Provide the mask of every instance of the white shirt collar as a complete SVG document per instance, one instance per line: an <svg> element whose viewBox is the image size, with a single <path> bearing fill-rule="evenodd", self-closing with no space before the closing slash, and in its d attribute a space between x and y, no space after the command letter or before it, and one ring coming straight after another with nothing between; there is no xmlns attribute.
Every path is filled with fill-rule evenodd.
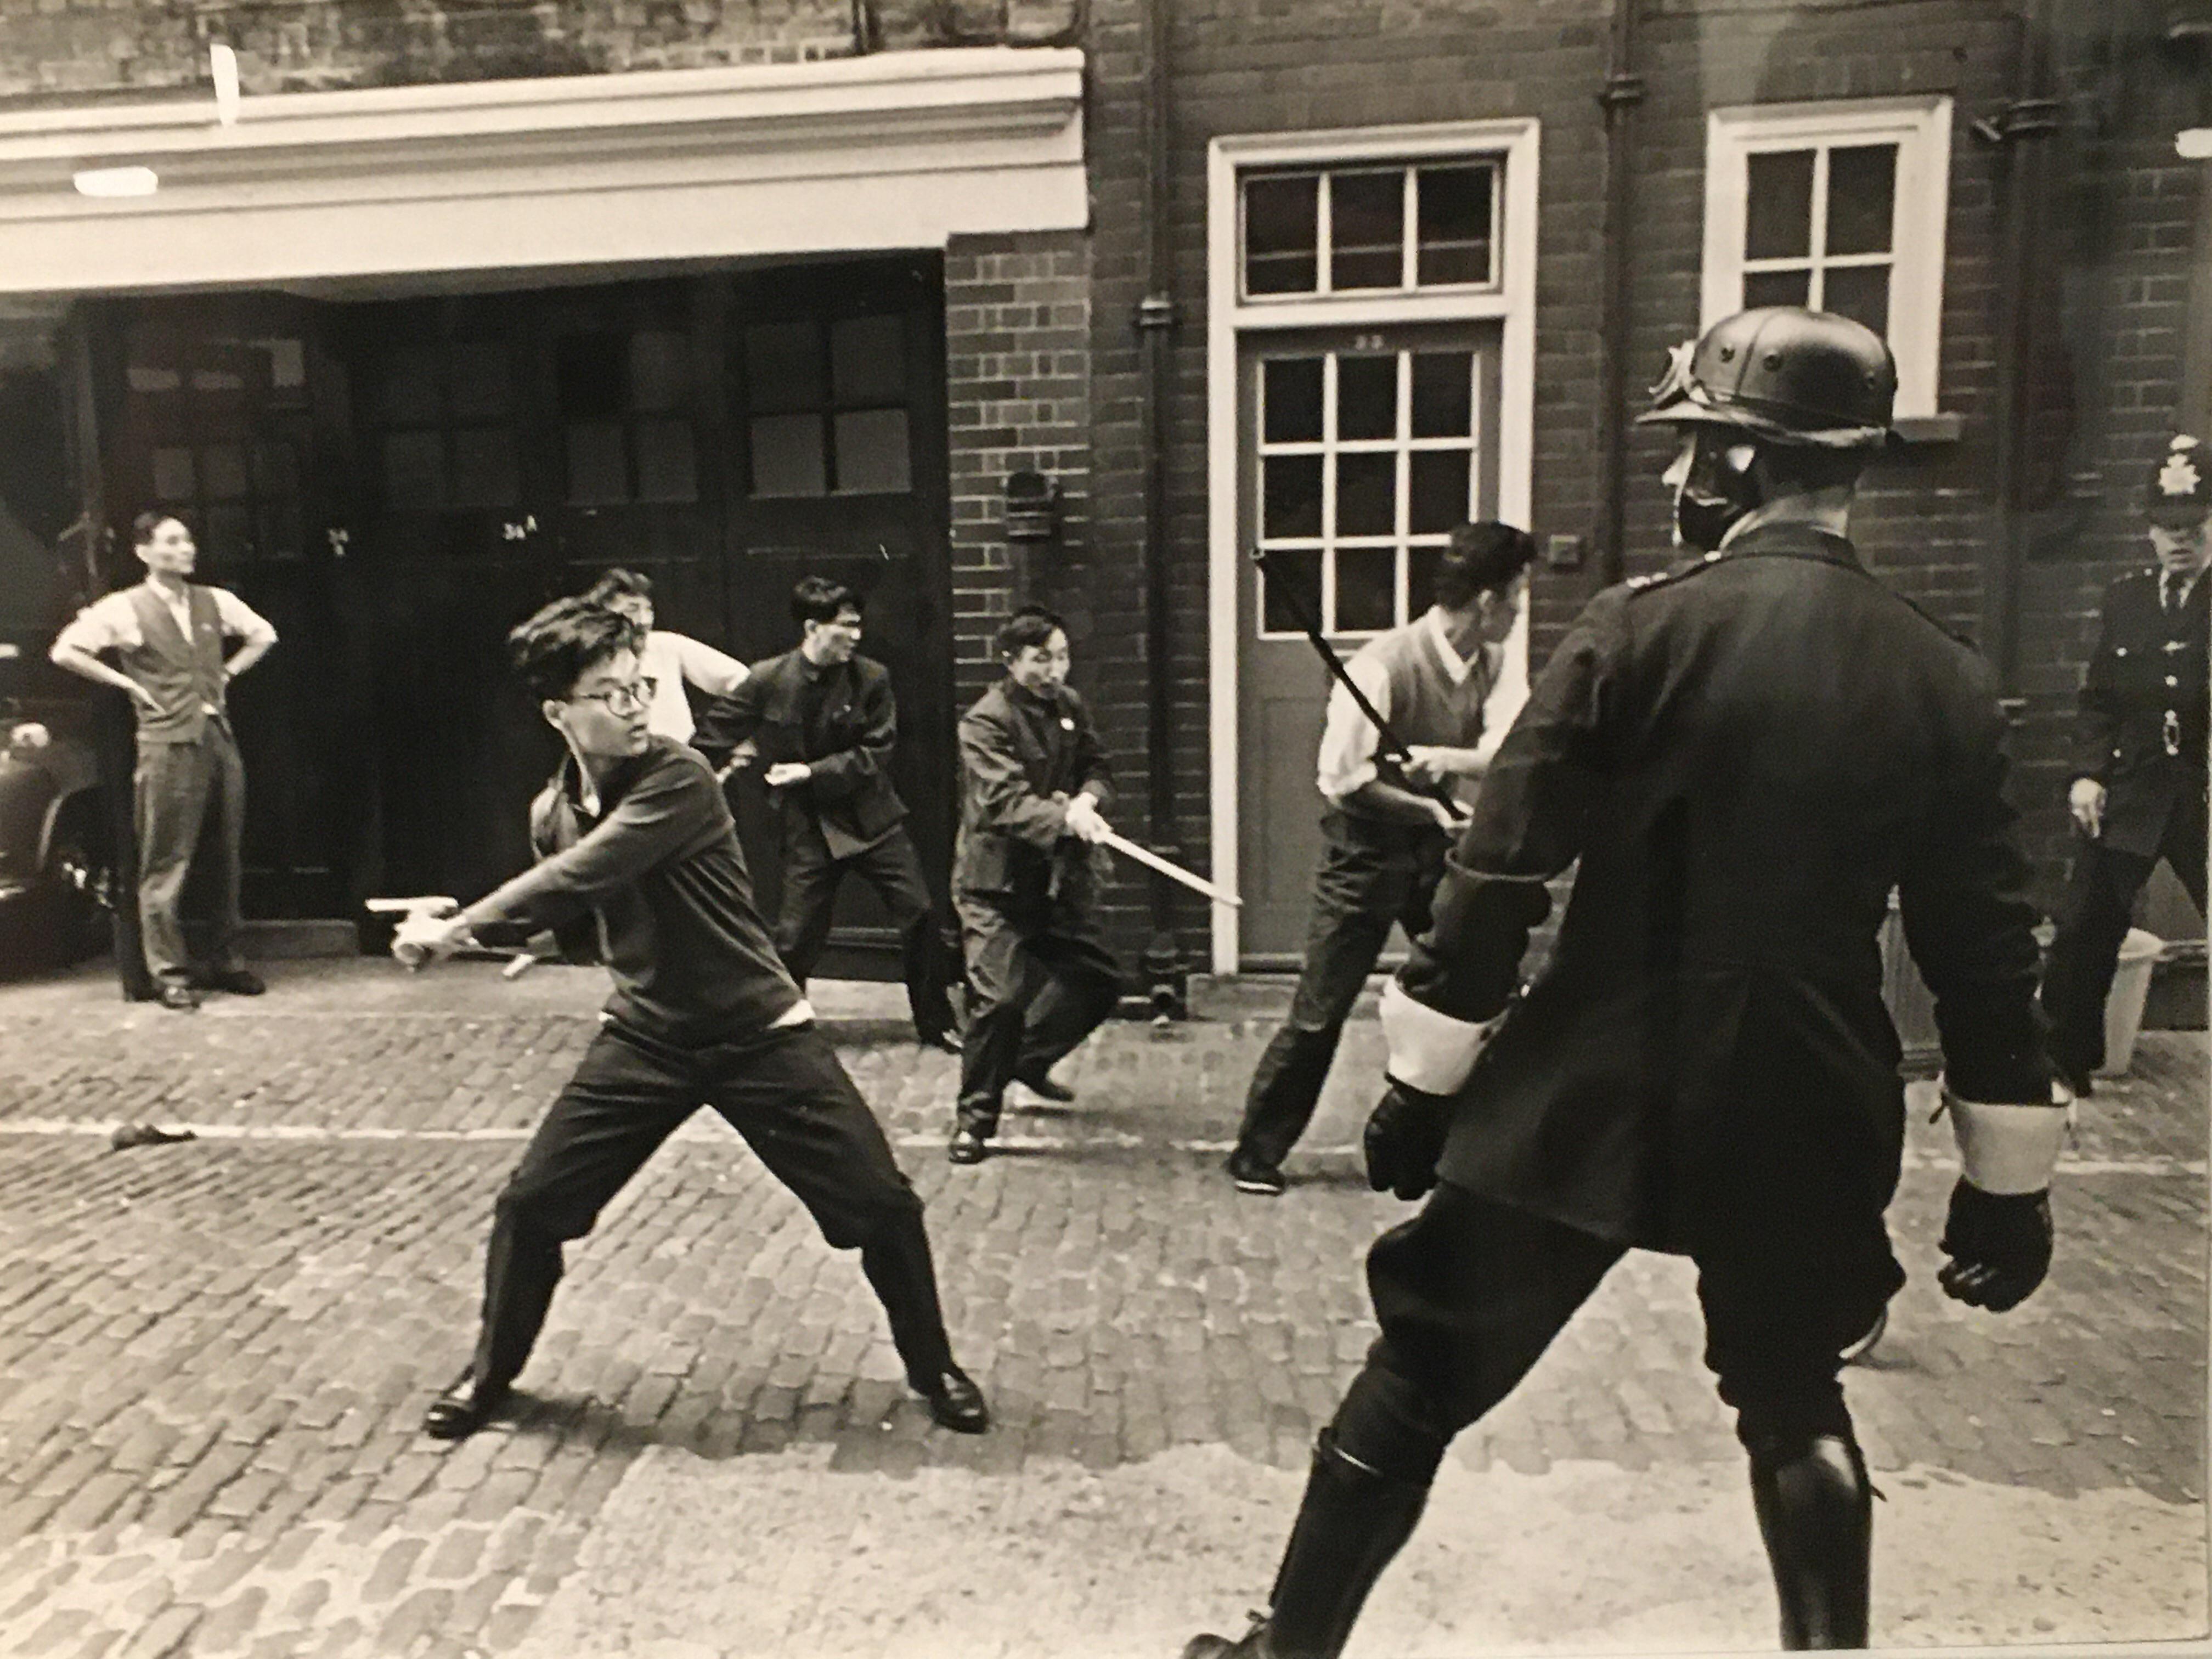
<svg viewBox="0 0 2212 1659"><path fill-rule="evenodd" d="M1474 670L1474 659L1462 657L1449 636L1442 606L1432 605L1424 615L1422 622L1440 665L1454 684L1463 684ZM1478 654L1482 648L1478 645Z"/></svg>

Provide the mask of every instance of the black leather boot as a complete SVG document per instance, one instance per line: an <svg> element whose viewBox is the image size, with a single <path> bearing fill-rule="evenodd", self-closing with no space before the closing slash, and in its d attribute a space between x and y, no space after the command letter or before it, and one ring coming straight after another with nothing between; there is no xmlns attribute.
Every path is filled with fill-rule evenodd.
<svg viewBox="0 0 2212 1659"><path fill-rule="evenodd" d="M1864 1648L1868 1644L1872 1492L1862 1451L1853 1439L1825 1435L1814 1440L1802 1455L1786 1462L1752 1461L1751 1476L1755 1510L1770 1559L1779 1601L1782 1647L1790 1650Z"/></svg>
<svg viewBox="0 0 2212 1659"><path fill-rule="evenodd" d="M1372 1585L1412 1533L1425 1503L1429 1485L1393 1479L1352 1461L1337 1449L1332 1433L1325 1429L1316 1443L1309 1483L1272 1592L1270 1612L1238 1641L1212 1635L1195 1638L1184 1649L1184 1659L1334 1659L1341 1652Z"/></svg>

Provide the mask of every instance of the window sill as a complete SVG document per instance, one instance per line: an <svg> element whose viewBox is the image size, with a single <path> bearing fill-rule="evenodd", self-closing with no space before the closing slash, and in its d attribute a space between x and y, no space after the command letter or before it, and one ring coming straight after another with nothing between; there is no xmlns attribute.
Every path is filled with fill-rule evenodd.
<svg viewBox="0 0 2212 1659"><path fill-rule="evenodd" d="M1932 415L1897 417L1893 422L1893 428L1904 442L1913 446L1953 443L1960 441L1963 429L1963 416L1956 412L1939 412Z"/></svg>

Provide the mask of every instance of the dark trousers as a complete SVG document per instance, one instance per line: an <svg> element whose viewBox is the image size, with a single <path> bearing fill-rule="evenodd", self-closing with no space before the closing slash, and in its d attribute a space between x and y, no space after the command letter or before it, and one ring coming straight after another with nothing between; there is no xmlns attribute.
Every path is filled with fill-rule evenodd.
<svg viewBox="0 0 2212 1659"><path fill-rule="evenodd" d="M1491 1200L1447 1183L1438 1186L1414 1218L1382 1236L1368 1255L1369 1285L1381 1333L1334 1419L1335 1443L1353 1460L1395 1480L1426 1484L1451 1439L1509 1395L1626 1249L1624 1245ZM1705 1364L1716 1373L1722 1399L1738 1411L1738 1434L1756 1456L1785 1455L1821 1436L1850 1437L1839 1378L1841 1350L1870 1327L1902 1276L1822 1276L1809 1259L1747 1238L1698 1255L1698 1295L1706 1328Z"/></svg>
<svg viewBox="0 0 2212 1659"><path fill-rule="evenodd" d="M818 826L810 822L787 826L783 839L782 889L775 942L787 969L803 988L817 966L829 939L836 895L847 874L857 876L875 889L899 934L910 1014L917 1034L925 1039L951 1031L956 1024L948 994L943 942L916 849L902 825L868 848L844 858L833 857Z"/></svg>
<svg viewBox="0 0 2212 1659"><path fill-rule="evenodd" d="M881 1129L824 1038L811 1025L770 1030L729 1043L679 1050L611 1024L600 1031L537 1131L496 1201L487 1261L482 1330L471 1369L480 1382L507 1383L520 1371L542 1327L563 1267L563 1244L588 1234L602 1210L666 1138L702 1103L721 1114L768 1167L806 1206L830 1245L860 1251L911 1379L933 1379L951 1361L920 1200L900 1171Z"/></svg>
<svg viewBox="0 0 2212 1659"><path fill-rule="evenodd" d="M161 983L185 983L191 972L180 911L183 890L197 855L204 850L209 863L200 880L210 908L210 964L219 972L241 968L240 857L245 812L245 774L240 757L226 723L209 718L196 742L139 741L134 780L140 933L148 970Z"/></svg>
<svg viewBox="0 0 2212 1659"><path fill-rule="evenodd" d="M986 1137L996 1131L1006 1085L1017 1078L1039 1076L1074 1048L1111 1013L1120 999L1121 967L1104 944L1089 905L1048 899L1034 907L1008 902L999 896L965 893L956 896L969 980L968 1011L957 1112L959 1127Z"/></svg>
<svg viewBox="0 0 2212 1659"><path fill-rule="evenodd" d="M2156 854L2143 855L2108 848L2102 841L2077 840L2075 856L2039 993L2050 1025L2053 1056L2068 1067L2087 1075L2105 1061L2105 1008L2136 897L2160 856L2167 860L2185 887L2201 915L2206 911L2207 855L2207 801L2202 790L2185 791L2169 815Z"/></svg>
<svg viewBox="0 0 2212 1659"><path fill-rule="evenodd" d="M1311 1121L1346 1020L1395 923L1413 938L1426 931L1449 841L1439 829L1387 823L1333 811L1322 819L1324 839L1302 969L1287 1022L1263 1052L1250 1084L1237 1144L1239 1152L1271 1166L1279 1165Z"/></svg>

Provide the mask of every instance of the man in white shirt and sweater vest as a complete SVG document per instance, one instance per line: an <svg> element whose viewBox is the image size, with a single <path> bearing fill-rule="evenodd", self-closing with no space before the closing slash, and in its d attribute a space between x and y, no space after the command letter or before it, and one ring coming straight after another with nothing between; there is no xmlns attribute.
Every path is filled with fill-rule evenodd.
<svg viewBox="0 0 2212 1659"><path fill-rule="evenodd" d="M133 521L134 550L148 573L146 581L95 601L62 630L49 654L58 666L129 695L136 712L137 757L134 776L138 904L143 952L163 1006L182 1011L198 1007L196 984L238 994L259 994L264 988L240 956L240 881L245 779L227 708L227 684L260 659L276 641L275 629L227 589L190 582L198 553L191 531L175 516L149 511ZM179 901L204 829L210 829L212 927L209 967L195 970L180 927ZM223 642L232 637L240 642L226 659Z"/></svg>
<svg viewBox="0 0 2212 1659"><path fill-rule="evenodd" d="M1319 752L1316 784L1328 805L1304 965L1287 1022L1263 1053L1249 1087L1243 1125L1226 1168L1240 1191L1273 1196L1285 1190L1280 1164L1311 1119L1347 1018L1395 922L1414 938L1428 928L1430 907L1459 817L1436 794L1417 791L1480 775L1497 735L1485 746L1485 708L1499 680L1504 644L1517 616L1534 544L1527 532L1502 523L1480 521L1456 529L1435 571L1436 605L1413 622L1370 641L1352 658L1346 671L1413 757L1405 776L1377 757L1378 731L1340 685L1333 690Z"/></svg>

